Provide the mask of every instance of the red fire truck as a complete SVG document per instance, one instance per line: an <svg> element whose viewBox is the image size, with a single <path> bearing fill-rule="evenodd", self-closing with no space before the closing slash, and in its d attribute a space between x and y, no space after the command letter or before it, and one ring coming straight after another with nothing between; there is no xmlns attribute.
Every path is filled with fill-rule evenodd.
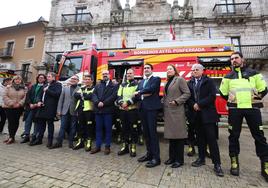
<svg viewBox="0 0 268 188"><path fill-rule="evenodd" d="M143 65L148 62L154 66L154 75L160 77L162 81L160 95L163 95L163 89L166 79L166 68L169 64L173 64L178 68L180 76L184 77L188 81L191 77L191 66L196 63L201 63L206 68L205 73L206 74L214 79L217 87L218 87L221 81L222 77L226 75L230 70L230 63L229 59L230 55L233 51L232 45L228 41L216 40L201 40L203 41L169 42L161 42L137 44L136 48L128 49L105 49L97 50L93 48L64 52L61 59L58 63L57 79L61 81L66 80L76 73L81 79L84 73L88 73L94 76L95 80L97 81L101 79L101 72L108 69L112 78L119 80L123 78L125 70L131 67L135 70L135 76L138 80L143 78ZM217 96L216 105L218 113L226 115L227 114L226 103L220 96Z"/></svg>

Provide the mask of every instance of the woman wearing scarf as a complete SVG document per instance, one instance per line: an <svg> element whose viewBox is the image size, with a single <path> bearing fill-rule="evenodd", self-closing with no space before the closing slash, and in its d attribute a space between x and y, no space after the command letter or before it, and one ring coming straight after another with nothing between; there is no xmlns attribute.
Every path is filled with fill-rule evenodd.
<svg viewBox="0 0 268 188"><path fill-rule="evenodd" d="M13 78L12 83L11 85L7 86L6 90L3 97L4 105L8 121L8 125L9 137L8 139L3 142L7 144L13 144L15 140L15 136L18 129L19 124L19 120L22 113L26 95L27 89L24 84L21 76L18 75Z"/></svg>

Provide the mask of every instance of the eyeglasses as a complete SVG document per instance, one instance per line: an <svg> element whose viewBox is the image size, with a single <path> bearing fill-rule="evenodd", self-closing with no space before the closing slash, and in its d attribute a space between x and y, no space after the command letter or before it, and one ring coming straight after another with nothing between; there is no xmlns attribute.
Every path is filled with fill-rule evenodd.
<svg viewBox="0 0 268 188"><path fill-rule="evenodd" d="M149 67L144 67L144 69L152 69Z"/></svg>
<svg viewBox="0 0 268 188"><path fill-rule="evenodd" d="M195 72L193 71L199 71L201 69L192 69L191 71Z"/></svg>
<svg viewBox="0 0 268 188"><path fill-rule="evenodd" d="M239 57L237 56L232 58L231 57L231 61L235 59L239 59Z"/></svg>

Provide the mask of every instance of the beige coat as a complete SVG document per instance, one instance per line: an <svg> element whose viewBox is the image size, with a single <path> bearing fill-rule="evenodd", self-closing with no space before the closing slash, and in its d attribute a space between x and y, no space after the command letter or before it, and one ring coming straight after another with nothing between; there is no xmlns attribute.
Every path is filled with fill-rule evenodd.
<svg viewBox="0 0 268 188"><path fill-rule="evenodd" d="M167 95L164 91L163 104L164 102L164 119L165 123L164 128L164 137L168 139L180 139L187 138L187 130L185 117L185 113L184 104L190 96L190 91L184 78L175 76L168 88ZM172 101L176 101L177 105L173 105L168 103Z"/></svg>
<svg viewBox="0 0 268 188"><path fill-rule="evenodd" d="M13 108L13 105L17 103L21 106L19 107L23 107L25 100L27 90L26 88L24 89L15 90L15 88L10 85L8 86L7 87L5 92L4 93L3 100L4 106L2 107L7 108Z"/></svg>

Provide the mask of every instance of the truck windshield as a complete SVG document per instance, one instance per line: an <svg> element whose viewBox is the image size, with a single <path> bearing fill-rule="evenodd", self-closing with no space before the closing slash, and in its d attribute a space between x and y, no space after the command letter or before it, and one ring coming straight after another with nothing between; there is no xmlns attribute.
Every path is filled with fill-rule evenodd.
<svg viewBox="0 0 268 188"><path fill-rule="evenodd" d="M67 57L62 67L60 75L60 80L64 80L69 78L74 75L80 72L82 63L82 59L84 58L80 57Z"/></svg>

